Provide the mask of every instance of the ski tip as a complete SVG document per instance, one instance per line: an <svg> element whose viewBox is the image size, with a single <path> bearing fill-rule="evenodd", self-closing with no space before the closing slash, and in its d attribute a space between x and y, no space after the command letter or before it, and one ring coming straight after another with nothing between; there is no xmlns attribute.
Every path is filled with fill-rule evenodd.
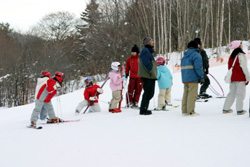
<svg viewBox="0 0 250 167"><path fill-rule="evenodd" d="M42 129L44 127L40 126L36 127L37 126L29 126L31 125L27 126L27 128L38 129Z"/></svg>

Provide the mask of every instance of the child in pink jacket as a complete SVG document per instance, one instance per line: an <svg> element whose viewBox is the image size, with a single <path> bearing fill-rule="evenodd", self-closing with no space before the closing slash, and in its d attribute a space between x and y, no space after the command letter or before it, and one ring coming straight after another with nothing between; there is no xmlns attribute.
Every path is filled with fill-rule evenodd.
<svg viewBox="0 0 250 167"><path fill-rule="evenodd" d="M109 72L110 83L110 87L112 91L112 97L109 108L109 112L116 113L121 112L121 111L118 107L118 105L121 100L122 82L121 73L121 67L119 62L113 62L111 65L112 70L113 71Z"/></svg>

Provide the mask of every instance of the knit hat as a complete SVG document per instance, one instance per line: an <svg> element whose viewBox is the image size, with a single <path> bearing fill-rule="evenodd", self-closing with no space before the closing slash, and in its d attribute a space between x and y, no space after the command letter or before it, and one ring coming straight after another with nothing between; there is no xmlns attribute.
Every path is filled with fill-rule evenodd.
<svg viewBox="0 0 250 167"><path fill-rule="evenodd" d="M147 38L144 38L143 43L144 47L145 46L153 39L149 37L145 37Z"/></svg>
<svg viewBox="0 0 250 167"><path fill-rule="evenodd" d="M131 52L134 52L139 53L140 52L139 49L136 44L132 47Z"/></svg>
<svg viewBox="0 0 250 167"><path fill-rule="evenodd" d="M197 42L193 40L194 41L190 41L188 44L188 48L192 47L197 49L198 47L198 43Z"/></svg>
<svg viewBox="0 0 250 167"><path fill-rule="evenodd" d="M242 43L241 41L235 40L236 41L232 41L229 46L230 49L235 49L239 47Z"/></svg>
<svg viewBox="0 0 250 167"><path fill-rule="evenodd" d="M201 44L201 39L199 38L195 38L194 41L196 41L200 46Z"/></svg>

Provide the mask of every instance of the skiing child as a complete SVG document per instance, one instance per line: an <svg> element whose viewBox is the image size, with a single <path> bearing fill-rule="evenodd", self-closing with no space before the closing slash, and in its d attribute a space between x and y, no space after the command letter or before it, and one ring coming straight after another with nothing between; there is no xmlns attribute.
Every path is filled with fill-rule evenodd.
<svg viewBox="0 0 250 167"><path fill-rule="evenodd" d="M35 96L36 98L39 90L42 86L42 85L46 84L48 79L51 78L51 73L47 71L42 71L41 74L40 78L37 79L37 83L35 91ZM40 120L45 120L47 117L48 112L47 111L44 106L44 104L41 110L40 115L40 117L39 115Z"/></svg>
<svg viewBox="0 0 250 167"><path fill-rule="evenodd" d="M109 108L109 112L116 113L121 112L121 110L122 109L118 108L118 105L121 100L122 84L121 71L121 67L119 62L113 62L111 65L112 70L113 71L109 72L110 83L110 87L112 91L112 97Z"/></svg>
<svg viewBox="0 0 250 167"><path fill-rule="evenodd" d="M129 75L130 76L128 88L127 101L127 106L134 107L138 107L138 104L141 93L143 87L143 83L141 78L142 77L138 76L138 62L139 56L138 58L139 52L140 52L138 47L136 46L138 45L134 45L131 50L131 55L127 60L126 65L126 69L125 74L126 72L126 77L127 79Z"/></svg>
<svg viewBox="0 0 250 167"><path fill-rule="evenodd" d="M91 78L86 78L84 82L85 82L86 87L84 91L84 100L79 103L75 110L76 114L79 114L83 108L89 105L91 107L91 111L96 112L100 112L101 110L99 104L98 105L99 94L102 94L103 92L103 90L99 85L93 84L93 82Z"/></svg>
<svg viewBox="0 0 250 167"><path fill-rule="evenodd" d="M36 123L38 116L40 113L43 106L44 106L48 113L50 120L48 121L53 122L59 122L61 121L59 118L55 117L55 115L52 103L51 104L51 100L55 94L56 94L58 89L62 86L62 84L64 77L65 77L63 73L59 72L56 72L53 78L49 78L38 90L36 95L35 106L31 116L31 124L30 126L35 128L36 127Z"/></svg>
<svg viewBox="0 0 250 167"><path fill-rule="evenodd" d="M158 102L158 107L154 110L165 110L166 106L167 105L172 106L171 101L171 94L172 80L172 76L169 70L165 64L166 61L165 60L163 57L158 57L156 61L157 67L157 76L159 89Z"/></svg>

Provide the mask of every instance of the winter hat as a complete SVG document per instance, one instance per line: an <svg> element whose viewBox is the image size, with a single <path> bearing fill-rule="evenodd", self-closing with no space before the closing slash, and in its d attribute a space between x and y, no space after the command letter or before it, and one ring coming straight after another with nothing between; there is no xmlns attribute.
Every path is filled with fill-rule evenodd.
<svg viewBox="0 0 250 167"><path fill-rule="evenodd" d="M235 40L236 41L232 41L229 46L230 49L235 49L239 47L242 43L241 41Z"/></svg>
<svg viewBox="0 0 250 167"><path fill-rule="evenodd" d="M42 71L41 74L41 79L43 77L47 77L51 78L51 73L47 71Z"/></svg>
<svg viewBox="0 0 250 167"><path fill-rule="evenodd" d="M145 46L153 39L149 37L145 37L147 38L144 38L143 43L144 47Z"/></svg>
<svg viewBox="0 0 250 167"><path fill-rule="evenodd" d="M195 41L193 40L188 43L188 48L192 47L197 49L198 47L198 43Z"/></svg>
<svg viewBox="0 0 250 167"><path fill-rule="evenodd" d="M136 44L132 47L131 52L134 52L139 53L139 49Z"/></svg>
<svg viewBox="0 0 250 167"><path fill-rule="evenodd" d="M158 57L156 60L156 61L157 66L164 65L165 65L165 61L166 62L164 58L162 57Z"/></svg>
<svg viewBox="0 0 250 167"><path fill-rule="evenodd" d="M199 38L195 38L194 41L196 41L199 45L203 45L201 43L201 39Z"/></svg>
<svg viewBox="0 0 250 167"><path fill-rule="evenodd" d="M111 67L113 70L118 71L119 69L120 63L118 62L112 62Z"/></svg>
<svg viewBox="0 0 250 167"><path fill-rule="evenodd" d="M65 75L64 74L60 72L56 72L54 76L55 81L56 80L61 84L62 83L64 78L65 78Z"/></svg>

